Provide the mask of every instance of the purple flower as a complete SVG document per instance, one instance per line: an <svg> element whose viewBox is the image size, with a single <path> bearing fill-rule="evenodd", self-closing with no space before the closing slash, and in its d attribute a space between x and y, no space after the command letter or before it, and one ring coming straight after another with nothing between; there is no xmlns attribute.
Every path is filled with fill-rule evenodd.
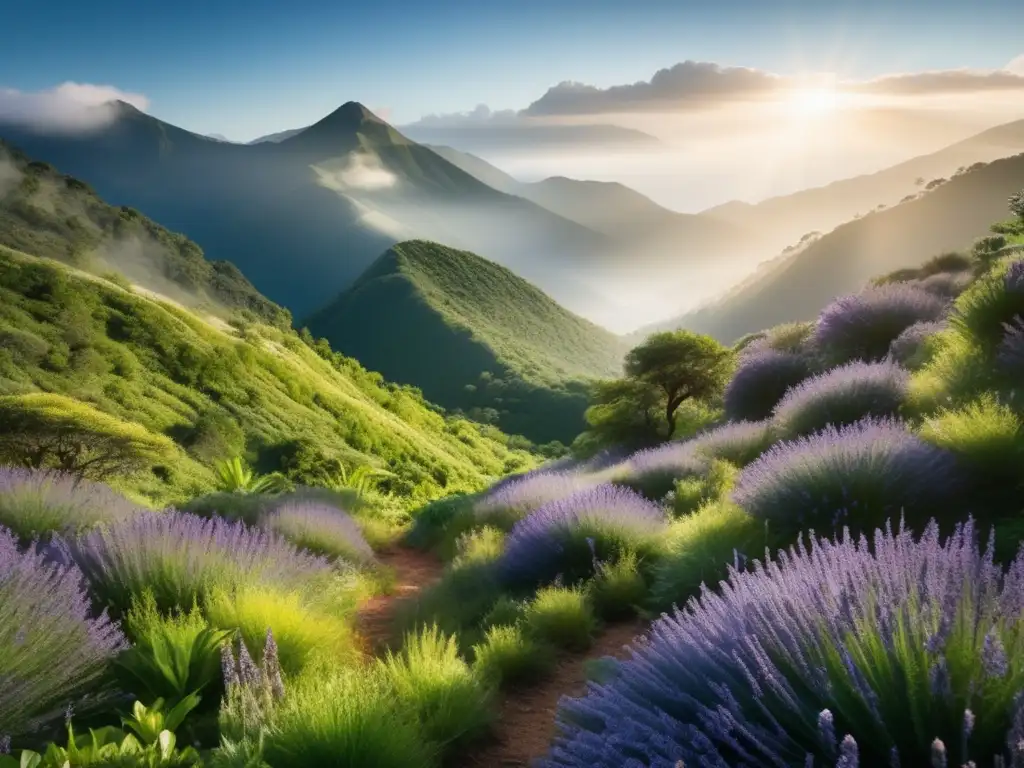
<svg viewBox="0 0 1024 768"><path fill-rule="evenodd" d="M310 501L284 503L262 519L261 527L282 536L299 548L318 554L358 562L371 562L374 558L374 552L365 540L359 527L351 517L343 511L327 504Z"/></svg>
<svg viewBox="0 0 1024 768"><path fill-rule="evenodd" d="M946 313L949 305L947 301L911 283L891 283L869 289L857 294L839 298L822 311L813 338L813 344L823 358L834 365L854 360L877 361L885 359L891 344L903 330L918 322L940 320Z"/></svg>
<svg viewBox="0 0 1024 768"><path fill-rule="evenodd" d="M708 466L708 460L697 453L697 445L693 440L669 442L656 448L644 449L633 454L624 461L610 468L603 474L613 482L641 492L649 498L660 499L673 489L676 480L705 473Z"/></svg>
<svg viewBox="0 0 1024 768"><path fill-rule="evenodd" d="M516 523L506 541L505 550L496 564L500 580L507 584L539 584L549 582L561 573L568 583L593 574L593 561L608 561L624 547L641 548L664 532L666 524L665 514L662 509L626 488L605 484L581 491L567 498L551 502Z"/></svg>
<svg viewBox="0 0 1024 768"><path fill-rule="evenodd" d="M84 571L94 593L106 604L123 611L129 608L132 595L140 594L147 588L152 590L161 609L188 606L214 588L261 580L285 586L302 587L332 568L326 559L298 550L282 537L239 522L229 522L218 518L206 519L187 513L168 511L163 513L148 512L89 533L79 539L60 541L61 550Z"/></svg>
<svg viewBox="0 0 1024 768"><path fill-rule="evenodd" d="M853 362L808 379L790 390L775 409L774 420L781 434L791 437L809 434L829 426L839 427L873 416L878 417L895 416L906 398L909 384L909 374L905 369L890 361L876 363Z"/></svg>
<svg viewBox="0 0 1024 768"><path fill-rule="evenodd" d="M92 694L91 705L102 705L107 685L103 676L108 664L126 644L118 627L103 613L96 615L90 603L78 568L55 565L34 549L20 552L16 538L8 531L0 527L0 733L17 737L59 721L77 699L86 693ZM79 704L79 710L89 710L90 701Z"/></svg>
<svg viewBox="0 0 1024 768"><path fill-rule="evenodd" d="M918 285L922 289L944 299L954 299L971 284L973 277L969 271L960 271L958 272L944 272L931 275L919 281Z"/></svg>
<svg viewBox="0 0 1024 768"><path fill-rule="evenodd" d="M724 391L724 408L726 416L732 420L760 420L770 416L774 408L788 390L810 376L812 372L809 362L803 355L761 347L742 355L735 373Z"/></svg>
<svg viewBox="0 0 1024 768"><path fill-rule="evenodd" d="M522 518L547 503L568 497L581 490L594 486L598 482L584 475L571 472L554 472L523 475L512 482L495 487L476 503L474 508L475 514L480 521L493 524L500 523L507 525Z"/></svg>
<svg viewBox="0 0 1024 768"><path fill-rule="evenodd" d="M691 440L694 454L712 459L726 460L738 466L744 466L754 460L769 447L773 440L772 422L766 420L757 422L745 421L736 421L727 423L698 435Z"/></svg>
<svg viewBox="0 0 1024 768"><path fill-rule="evenodd" d="M905 364L912 360L918 353L928 338L946 329L946 324L942 321L932 321L915 323L904 330L892 343L890 347L890 356L900 364Z"/></svg>
<svg viewBox="0 0 1024 768"><path fill-rule="evenodd" d="M659 768L682 762L687 766L928 765L946 754L946 744L962 744L964 701L981 703L992 720L985 729L975 728L964 760L986 766L1014 751L1024 719L1014 714L1020 678L1012 685L987 677L976 662L981 651L979 628L990 626L1010 597L1023 586L1007 577L978 546L972 521L966 523L943 542L933 522L918 539L907 530L876 532L872 543L865 538L813 539L745 572L733 572L718 592L707 588L684 608L655 622L644 642L638 644L581 698L563 698L558 712L558 737L538 768ZM950 635L942 652L958 659L954 696L934 696L927 687L927 668L934 655L921 656L925 638L944 612L951 612L960 631ZM1000 629L1004 637L1020 638L1024 620L1019 615ZM1015 676L1024 673L1024 659L1011 660ZM835 733L847 734L836 750Z"/></svg>
<svg viewBox="0 0 1024 768"><path fill-rule="evenodd" d="M10 529L24 542L58 533L73 533L85 530L102 523L112 523L129 518L143 510L105 485L85 480L60 472L0 467L0 524Z"/></svg>
<svg viewBox="0 0 1024 768"><path fill-rule="evenodd" d="M812 436L778 443L739 473L732 495L733 501L755 517L792 531L818 526L822 530L850 525L863 532L905 513L908 519L925 520L935 508L944 508L959 490L958 466L953 455L918 438L897 421L868 419L840 429L830 427Z"/></svg>

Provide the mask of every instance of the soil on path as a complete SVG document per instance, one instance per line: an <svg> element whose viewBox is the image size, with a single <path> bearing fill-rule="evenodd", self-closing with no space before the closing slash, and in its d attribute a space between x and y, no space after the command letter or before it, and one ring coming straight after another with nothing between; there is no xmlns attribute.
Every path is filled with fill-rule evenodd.
<svg viewBox="0 0 1024 768"><path fill-rule="evenodd" d="M434 554L411 548L396 545L377 553L377 559L383 566L391 568L395 573L395 587L389 594L376 595L361 605L356 615L356 627L366 652L375 655L382 653L394 639L394 621L396 608L401 602L414 598L420 590L435 583L441 576L444 566Z"/></svg>
<svg viewBox="0 0 1024 768"><path fill-rule="evenodd" d="M627 623L609 625L597 639L593 647L586 654L564 658L551 676L538 686L508 691L500 703L500 713L496 723L494 741L461 757L452 763L452 768L527 768L532 760L545 756L556 733L555 716L559 699L564 695L579 696L586 692L586 662L608 656L624 658L626 654L624 647L646 631L647 625L639 620Z"/></svg>

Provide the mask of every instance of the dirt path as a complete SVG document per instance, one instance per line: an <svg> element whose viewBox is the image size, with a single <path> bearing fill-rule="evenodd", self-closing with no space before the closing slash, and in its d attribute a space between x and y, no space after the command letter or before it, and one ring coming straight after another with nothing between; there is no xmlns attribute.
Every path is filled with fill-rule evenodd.
<svg viewBox="0 0 1024 768"><path fill-rule="evenodd" d="M377 553L377 559L383 565L395 570L395 587L392 592L372 597L359 608L356 618L356 627L367 653L376 654L381 652L393 638L395 610L398 604L413 597L422 589L436 582L441 576L444 566L433 553L396 545Z"/></svg>
<svg viewBox="0 0 1024 768"><path fill-rule="evenodd" d="M495 726L495 741L453 762L452 768L527 768L532 759L544 756L555 734L555 715L559 698L564 695L582 695L586 690L586 662L608 656L625 657L623 647L645 631L646 624L636 621L608 626L586 655L565 658L559 665L552 676L536 687L509 691L501 701L499 718Z"/></svg>

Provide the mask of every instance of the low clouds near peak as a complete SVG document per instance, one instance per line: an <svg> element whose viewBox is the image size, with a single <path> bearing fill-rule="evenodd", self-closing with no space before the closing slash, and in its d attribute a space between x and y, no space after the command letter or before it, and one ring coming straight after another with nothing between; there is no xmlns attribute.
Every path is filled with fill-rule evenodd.
<svg viewBox="0 0 1024 768"><path fill-rule="evenodd" d="M29 92L0 87L0 122L12 123L35 130L61 132L74 132L99 128L109 123L116 115L116 109L112 102L121 100L145 112L150 102L144 95L122 91L114 86L83 83L66 82L51 89Z"/></svg>
<svg viewBox="0 0 1024 768"><path fill-rule="evenodd" d="M1007 71L1024 76L1024 54L1022 54L1015 58L1007 64L1004 68Z"/></svg>
<svg viewBox="0 0 1024 768"><path fill-rule="evenodd" d="M469 111L445 114L428 114L412 125L421 127L440 128L475 126L504 125L516 123L521 113L514 110L492 110L485 104L478 104L474 109Z"/></svg>
<svg viewBox="0 0 1024 768"><path fill-rule="evenodd" d="M984 71L964 69L888 75L867 81L847 83L843 86L846 91L894 95L939 95L947 93L965 93L986 91L1024 89L1024 71L1020 74L1006 70Z"/></svg>

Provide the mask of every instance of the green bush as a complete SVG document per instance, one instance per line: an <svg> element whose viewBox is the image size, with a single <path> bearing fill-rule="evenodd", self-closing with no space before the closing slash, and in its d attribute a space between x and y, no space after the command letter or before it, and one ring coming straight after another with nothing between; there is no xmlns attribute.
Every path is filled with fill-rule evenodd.
<svg viewBox="0 0 1024 768"><path fill-rule="evenodd" d="M1016 316L1024 316L1024 283L1020 262L1011 258L1001 261L988 273L979 278L955 301L951 324L988 351L994 349L1003 338L1004 326L1012 322Z"/></svg>
<svg viewBox="0 0 1024 768"><path fill-rule="evenodd" d="M576 652L585 651L592 644L597 625L593 610L583 588L546 587L537 591L536 595L526 608L523 620L524 631L532 638L555 647Z"/></svg>
<svg viewBox="0 0 1024 768"><path fill-rule="evenodd" d="M616 562L599 564L596 575L589 585L588 593L598 615L605 619L611 620L624 618L636 613L638 608L645 602L648 590L648 586L640 570L637 555L632 552L626 552Z"/></svg>
<svg viewBox="0 0 1024 768"><path fill-rule="evenodd" d="M482 679L494 685L509 686L534 683L545 676L554 665L555 659L552 649L525 634L521 627L513 625L497 625L489 628L482 643L473 646L474 670Z"/></svg>
<svg viewBox="0 0 1024 768"><path fill-rule="evenodd" d="M700 476L685 478L677 482L672 498L671 511L676 518L694 513L702 506L722 499L732 487L739 472L738 468L729 462L718 460L711 463L706 473Z"/></svg>
<svg viewBox="0 0 1024 768"><path fill-rule="evenodd" d="M457 553L452 562L452 567L459 568L474 565L482 565L493 562L499 558L503 551L506 532L489 525L482 528L467 532L461 535L455 544Z"/></svg>

